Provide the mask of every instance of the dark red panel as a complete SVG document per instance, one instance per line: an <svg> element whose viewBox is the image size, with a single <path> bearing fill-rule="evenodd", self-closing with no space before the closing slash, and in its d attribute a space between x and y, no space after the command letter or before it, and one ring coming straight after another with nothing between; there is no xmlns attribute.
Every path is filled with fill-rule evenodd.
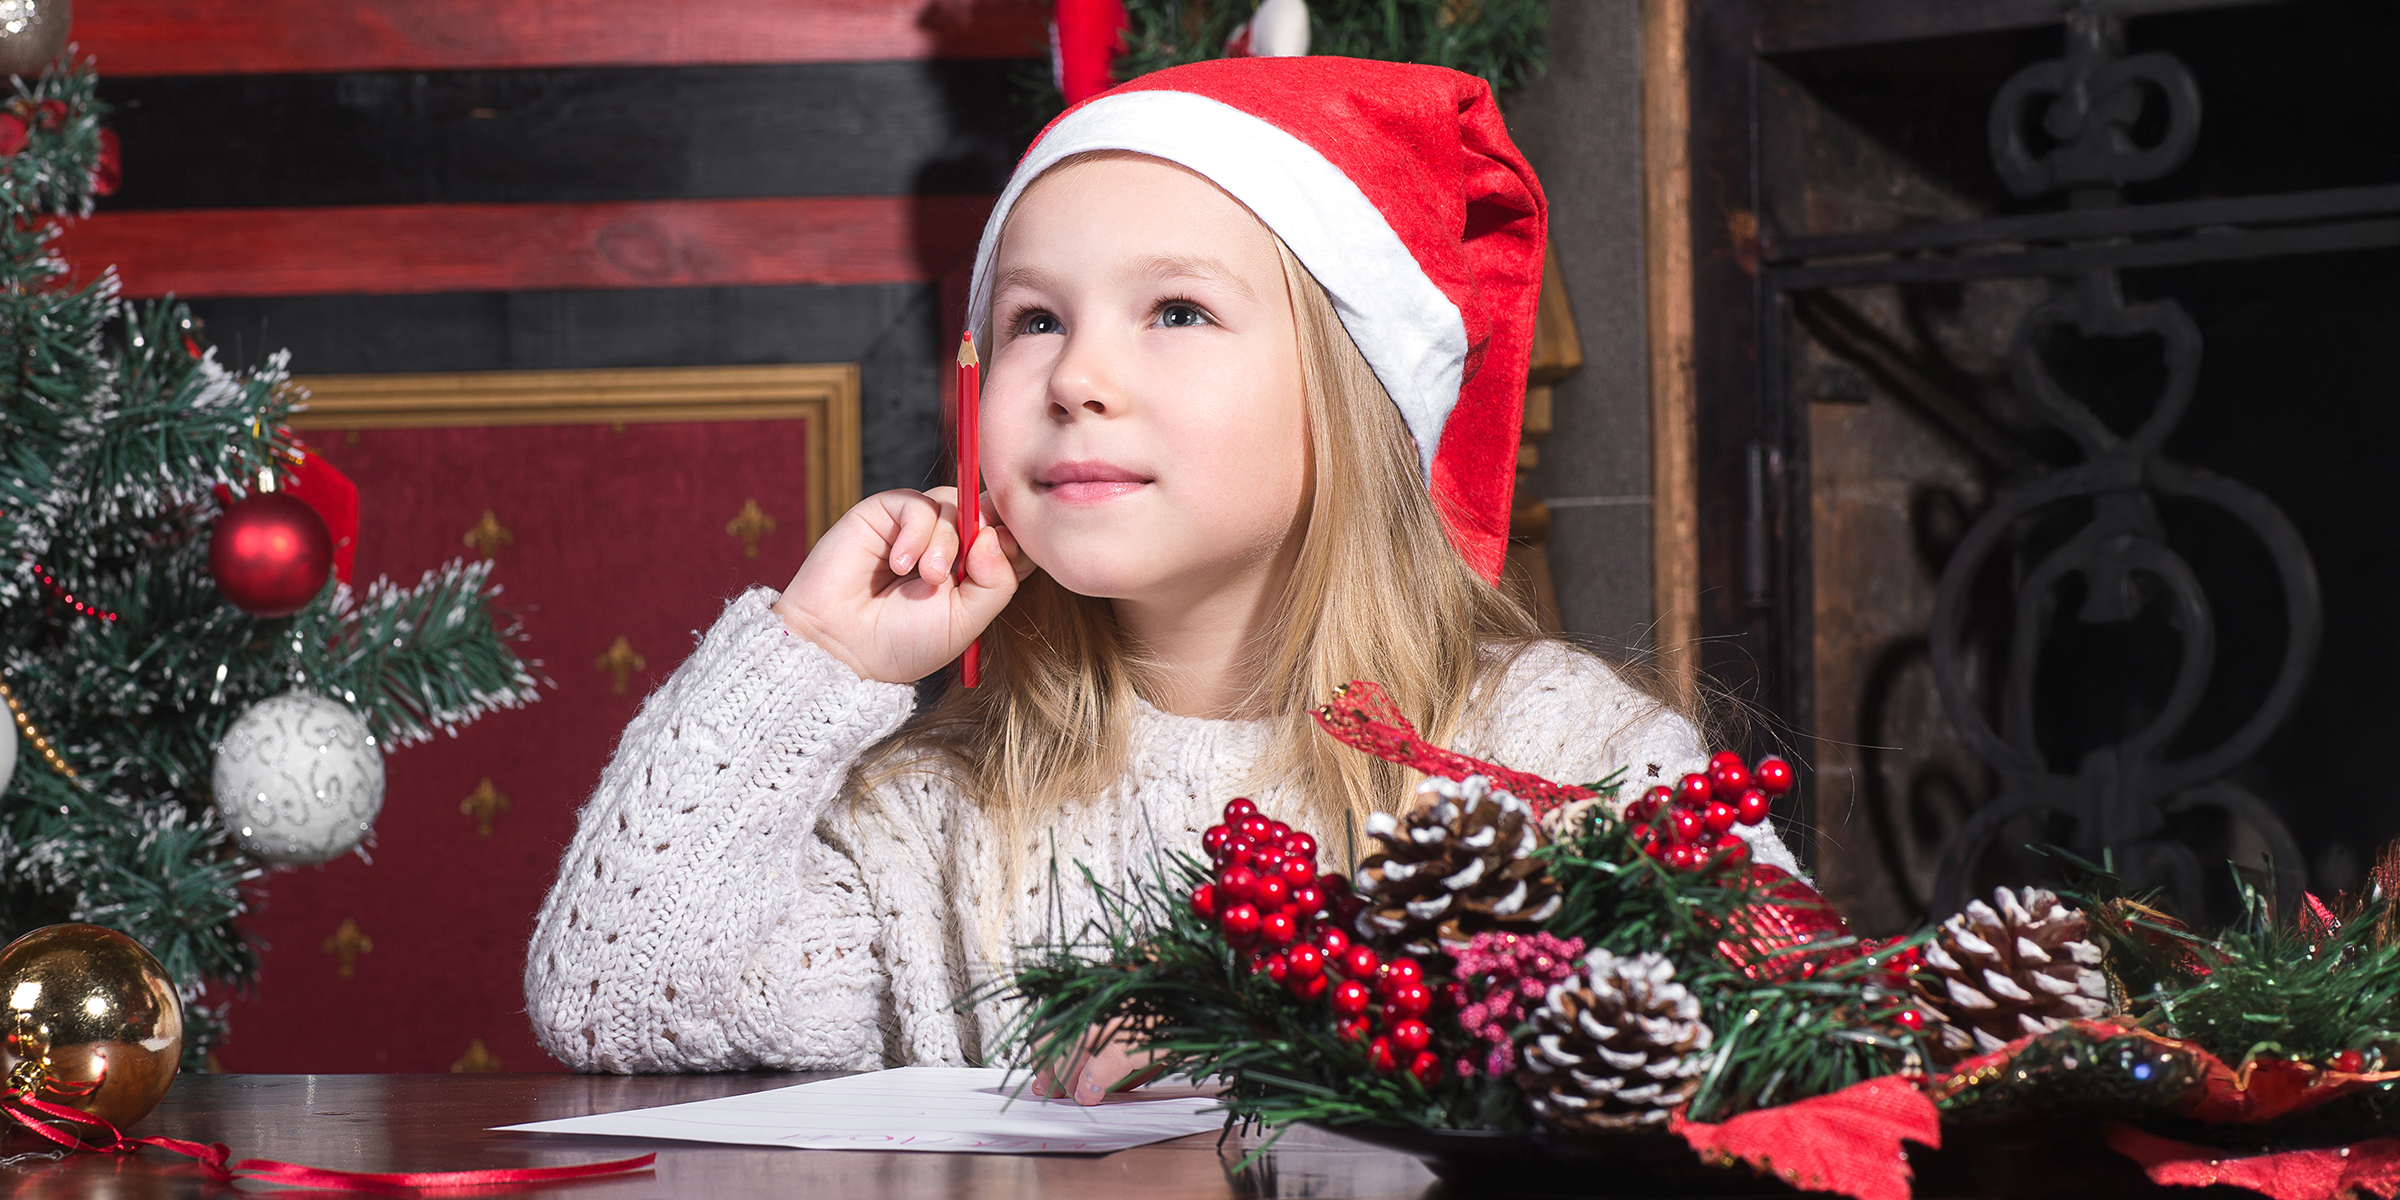
<svg viewBox="0 0 2400 1200"><path fill-rule="evenodd" d="M130 296L222 296L431 293L549 289L917 282L936 278L971 253L992 200L987 196L853 196L592 203L413 205L110 212L70 225L60 249L82 278L115 263Z"/></svg>
<svg viewBox="0 0 2400 1200"><path fill-rule="evenodd" d="M577 66L777 63L942 58L1021 58L1045 53L1049 0L548 0L539 3L444 0L85 0L75 8L74 37L112 75L287 73Z"/></svg>
<svg viewBox="0 0 2400 1200"><path fill-rule="evenodd" d="M530 1038L519 980L534 915L613 744L650 689L683 659L729 597L751 583L782 587L804 557L805 427L801 421L648 425L363 431L356 442L326 434L318 448L360 487L359 579L405 578L468 550L461 540L488 508L509 536L495 551L503 603L522 613L531 640L520 649L559 685L526 709L495 714L460 733L392 754L372 864L351 857L271 876L249 928L268 944L256 997L238 1003L221 1061L231 1070L274 1072L447 1071L478 1038L508 1071L556 1069ZM749 499L777 524L754 560L725 528ZM323 944L347 918L374 944L345 979ZM460 805L486 776L509 801L486 839ZM620 635L646 660L618 693L596 662Z"/></svg>

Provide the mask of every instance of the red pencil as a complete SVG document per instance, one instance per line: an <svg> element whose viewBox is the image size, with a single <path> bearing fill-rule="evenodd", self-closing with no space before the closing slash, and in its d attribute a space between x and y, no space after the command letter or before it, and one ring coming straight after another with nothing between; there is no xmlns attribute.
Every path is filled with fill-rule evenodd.
<svg viewBox="0 0 2400 1200"><path fill-rule="evenodd" d="M961 540L956 577L962 584L967 576L966 565L968 553L980 533L979 464L979 361L975 350L972 331L964 332L958 353L956 453ZM978 687L980 637L966 647L961 660L961 681L964 687Z"/></svg>

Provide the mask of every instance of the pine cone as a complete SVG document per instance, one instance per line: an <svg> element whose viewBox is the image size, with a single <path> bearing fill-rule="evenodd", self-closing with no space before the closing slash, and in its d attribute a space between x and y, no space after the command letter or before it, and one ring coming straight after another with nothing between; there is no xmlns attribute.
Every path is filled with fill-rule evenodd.
<svg viewBox="0 0 2400 1200"><path fill-rule="evenodd" d="M2004 887L1995 892L1993 905L1976 900L1946 922L1924 950L1925 968L1935 979L1916 983L1936 1035L1937 1055L1946 1061L1999 1049L2019 1037L2057 1030L2066 1020L2095 1018L2106 1012L2108 992L2100 946L2088 938L2085 913L2065 906L2055 894L2031 886L2016 894Z"/></svg>
<svg viewBox="0 0 2400 1200"><path fill-rule="evenodd" d="M1656 952L1621 958L1604 949L1591 951L1577 975L1551 987L1544 1004L1530 1016L1533 1038L1525 1047L1517 1080L1540 1124L1560 1131L1586 1133L1661 1125L1697 1088L1714 1035L1701 1019L1698 1001L1674 978L1673 962Z"/></svg>
<svg viewBox="0 0 2400 1200"><path fill-rule="evenodd" d="M1531 808L1510 793L1490 788L1483 775L1458 782L1435 776L1419 787L1420 800L1403 820L1379 812L1368 819L1367 831L1382 847L1362 861L1355 877L1355 889L1367 902L1358 919L1358 930L1369 937L1398 939L1410 953L1429 955L1464 946L1476 933L1501 929L1533 930L1559 908L1561 898L1555 884L1530 853L1546 841Z"/></svg>

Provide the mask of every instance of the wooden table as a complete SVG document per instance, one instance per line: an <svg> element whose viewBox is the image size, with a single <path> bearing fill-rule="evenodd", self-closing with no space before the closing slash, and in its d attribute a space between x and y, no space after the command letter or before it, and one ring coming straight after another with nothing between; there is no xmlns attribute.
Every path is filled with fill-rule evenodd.
<svg viewBox="0 0 2400 1200"><path fill-rule="evenodd" d="M236 1158L259 1157L339 1169L389 1172L564 1165L658 1151L655 1171L623 1177L465 1194L571 1194L583 1200L670 1196L722 1200L761 1196L878 1200L885 1197L1099 1197L1150 1200L1235 1197L1414 1198L1446 1194L1419 1161L1321 1131L1296 1128L1247 1171L1233 1171L1253 1143L1202 1134L1103 1156L1027 1156L798 1150L490 1132L488 1127L713 1098L785 1086L825 1076L753 1073L685 1076L473 1075L185 1075L163 1104L129 1133L228 1143ZM20 1200L224 1196L188 1160L147 1148L137 1156L72 1155L0 1166L0 1195ZM0 1142L0 1158L44 1150L48 1144L19 1130Z"/></svg>

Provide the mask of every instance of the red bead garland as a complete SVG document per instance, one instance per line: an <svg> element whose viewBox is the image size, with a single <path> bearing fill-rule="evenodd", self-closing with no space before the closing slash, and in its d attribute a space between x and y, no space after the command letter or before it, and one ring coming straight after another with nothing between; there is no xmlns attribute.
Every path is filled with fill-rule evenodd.
<svg viewBox="0 0 2400 1200"><path fill-rule="evenodd" d="M60 584L49 570L34 562L32 567L37 578L46 590L79 614L109 623L116 622L118 614L81 601Z"/></svg>

